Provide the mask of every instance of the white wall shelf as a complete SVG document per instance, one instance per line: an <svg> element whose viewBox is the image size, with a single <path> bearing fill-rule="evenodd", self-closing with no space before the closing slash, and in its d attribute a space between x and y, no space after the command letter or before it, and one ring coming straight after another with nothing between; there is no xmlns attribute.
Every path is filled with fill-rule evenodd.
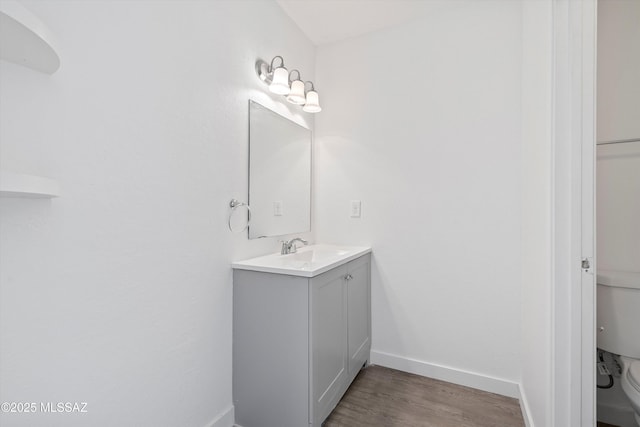
<svg viewBox="0 0 640 427"><path fill-rule="evenodd" d="M0 4L0 58L7 61L22 65L41 72L52 74L60 67L60 61L51 32L41 20L26 9L21 4L14 0L3 0Z"/></svg>
<svg viewBox="0 0 640 427"><path fill-rule="evenodd" d="M0 59L15 63L47 74L52 74L58 70L60 62L52 34L45 24L36 16L15 0L1 0L0 5ZM59 184L55 180L35 175L22 174L6 171L0 171L0 197L41 198L51 198L60 196Z"/></svg>
<svg viewBox="0 0 640 427"><path fill-rule="evenodd" d="M52 198L60 196L60 188L58 182L52 179L34 175L20 174L7 171L0 171L0 197L38 198Z"/></svg>

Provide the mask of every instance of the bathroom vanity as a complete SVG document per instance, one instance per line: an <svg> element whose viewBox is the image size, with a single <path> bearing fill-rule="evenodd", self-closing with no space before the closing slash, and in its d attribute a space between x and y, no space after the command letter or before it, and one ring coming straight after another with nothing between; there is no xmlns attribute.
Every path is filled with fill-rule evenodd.
<svg viewBox="0 0 640 427"><path fill-rule="evenodd" d="M233 328L233 397L235 408L236 424L243 427L298 427L306 425L319 427L339 401L359 371L369 360L371 341L370 278L370 248L315 245L302 248L295 253L287 255L275 254L234 263Z"/></svg>

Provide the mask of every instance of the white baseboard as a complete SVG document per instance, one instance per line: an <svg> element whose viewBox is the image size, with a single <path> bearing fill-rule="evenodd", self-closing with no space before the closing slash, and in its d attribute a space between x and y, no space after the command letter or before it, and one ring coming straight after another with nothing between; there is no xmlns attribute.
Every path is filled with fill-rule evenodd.
<svg viewBox="0 0 640 427"><path fill-rule="evenodd" d="M520 385L518 387L519 394L519 398L520 406L525 424L526 427L534 427L533 419L532 421L530 414L531 413L526 395L524 391Z"/></svg>
<svg viewBox="0 0 640 427"><path fill-rule="evenodd" d="M235 418L235 413L233 404L224 411L204 427L230 427L234 426Z"/></svg>
<svg viewBox="0 0 640 427"><path fill-rule="evenodd" d="M520 399L519 387L517 383L506 380L435 364L387 353L376 351L371 351L371 364L383 366L419 375L473 388L510 397Z"/></svg>

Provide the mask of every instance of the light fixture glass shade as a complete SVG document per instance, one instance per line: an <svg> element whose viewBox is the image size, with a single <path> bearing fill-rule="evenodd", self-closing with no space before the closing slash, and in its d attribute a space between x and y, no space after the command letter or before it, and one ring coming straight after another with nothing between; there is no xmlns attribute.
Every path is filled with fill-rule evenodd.
<svg viewBox="0 0 640 427"><path fill-rule="evenodd" d="M289 74L286 68L280 67L274 70L273 78L272 82L269 87L270 91L277 94L281 95L285 95L289 94L290 90L288 82L288 78Z"/></svg>
<svg viewBox="0 0 640 427"><path fill-rule="evenodd" d="M303 108L303 111L313 113L321 112L321 108L319 104L319 99L317 91L309 90L306 95L306 102Z"/></svg>
<svg viewBox="0 0 640 427"><path fill-rule="evenodd" d="M304 90L305 90L304 83L300 80L296 80L291 83L291 89L289 94L286 99L291 103L298 105L305 104L306 100Z"/></svg>

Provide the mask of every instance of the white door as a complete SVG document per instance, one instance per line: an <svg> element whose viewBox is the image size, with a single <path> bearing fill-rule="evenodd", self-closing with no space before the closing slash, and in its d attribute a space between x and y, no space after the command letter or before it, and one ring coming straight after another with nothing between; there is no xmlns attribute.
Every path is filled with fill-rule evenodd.
<svg viewBox="0 0 640 427"><path fill-rule="evenodd" d="M596 28L597 0L566 1L554 0L554 48L555 52L554 71L554 173L553 180L554 202L554 283L553 298L554 312L553 325L552 420L551 425L555 427L595 427L595 303L595 257L595 128Z"/></svg>
<svg viewBox="0 0 640 427"><path fill-rule="evenodd" d="M581 387L580 400L581 404L580 427L592 427L596 425L596 382L595 378L596 332L596 276L595 229L595 163L596 141L595 127L596 119L596 44L597 0L587 0L579 2L579 14L573 18L581 22L580 63L575 66L580 69L581 84L579 102L575 104L579 109L578 133L580 137L581 171L580 185L581 201L580 213L581 237L580 241L581 259L587 262L582 266L579 306L574 296L574 308L581 313L580 347L581 351Z"/></svg>

